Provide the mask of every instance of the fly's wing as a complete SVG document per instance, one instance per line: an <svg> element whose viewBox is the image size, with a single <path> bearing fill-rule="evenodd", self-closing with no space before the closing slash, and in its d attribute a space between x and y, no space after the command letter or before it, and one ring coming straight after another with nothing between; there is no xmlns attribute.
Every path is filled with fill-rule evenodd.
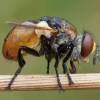
<svg viewBox="0 0 100 100"><path fill-rule="evenodd" d="M11 31L13 35L15 34L16 35L16 39L21 39L19 40L23 42L20 42L20 45L27 44L28 42L31 43L30 41L35 39L36 40L35 38L41 39L40 38L41 35L45 35L46 37L50 37L54 34L57 33L57 30L55 30L49 27L50 26L46 23L48 22L42 21L40 21L40 22L36 24L32 21L28 21L21 23L11 22L7 22L7 23L15 26L15 28ZM35 44L34 42L33 45Z"/></svg>
<svg viewBox="0 0 100 100"><path fill-rule="evenodd" d="M57 30L55 30L49 27L47 23L48 22L42 21L40 21L40 22L36 24L32 21L25 21L27 22L19 23L11 22L7 22L7 23L15 26L16 27L12 29L9 34L9 38L10 37L12 38L9 40L13 40L13 42L17 42L17 45L19 42L19 45L23 45L27 46L27 43L29 47L31 44L35 45L38 43L33 43L38 40L39 40L41 35L45 35L46 36L47 34L47 38L50 34L50 37L53 33L57 33ZM14 36L11 36L12 35Z"/></svg>
<svg viewBox="0 0 100 100"><path fill-rule="evenodd" d="M39 26L36 25L38 24L28 22L28 21L21 23L11 22L9 21L5 23L16 26L23 26L24 27L37 29L43 30L47 30L53 33L59 32L58 31L53 29L49 27ZM43 20L42 22L44 22Z"/></svg>

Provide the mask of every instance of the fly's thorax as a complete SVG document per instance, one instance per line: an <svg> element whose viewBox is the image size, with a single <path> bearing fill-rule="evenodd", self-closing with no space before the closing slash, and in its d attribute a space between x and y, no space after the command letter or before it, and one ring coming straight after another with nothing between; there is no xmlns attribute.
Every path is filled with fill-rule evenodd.
<svg viewBox="0 0 100 100"><path fill-rule="evenodd" d="M67 42L72 41L70 34L62 32L60 32L57 36L57 41L59 45L66 43L64 42L69 43Z"/></svg>
<svg viewBox="0 0 100 100"><path fill-rule="evenodd" d="M77 34L77 30L76 29L70 22L66 21L63 20L62 22L63 26L64 27L62 27L65 33L69 34L72 40L74 40Z"/></svg>
<svg viewBox="0 0 100 100"><path fill-rule="evenodd" d="M57 29L59 30L58 38L59 36L60 38L58 43L59 45L65 43L66 42L67 44L70 40L71 41L75 39L77 35L77 31L75 27L70 23L68 21L62 20L62 24L61 28Z"/></svg>

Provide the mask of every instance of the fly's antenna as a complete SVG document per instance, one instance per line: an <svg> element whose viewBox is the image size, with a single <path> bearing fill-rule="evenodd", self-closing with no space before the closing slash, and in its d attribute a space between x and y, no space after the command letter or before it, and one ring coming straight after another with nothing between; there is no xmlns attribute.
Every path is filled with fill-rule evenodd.
<svg viewBox="0 0 100 100"><path fill-rule="evenodd" d="M93 58L93 63L95 66L97 58L98 58L100 62L99 53L99 46L100 45L96 44L96 48L94 57Z"/></svg>

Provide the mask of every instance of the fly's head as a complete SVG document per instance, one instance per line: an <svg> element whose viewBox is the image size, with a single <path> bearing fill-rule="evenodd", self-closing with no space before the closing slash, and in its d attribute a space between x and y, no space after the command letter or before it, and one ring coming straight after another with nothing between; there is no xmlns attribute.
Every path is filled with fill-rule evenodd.
<svg viewBox="0 0 100 100"><path fill-rule="evenodd" d="M89 62L89 57L95 50L95 54L93 60L94 65L96 63L96 59L97 57L100 58L98 57L99 53L99 48L98 50L99 47L96 43L92 35L92 34L87 31L83 31L83 33L82 34L77 36L75 40L75 46L72 53L71 58L73 61L77 61L81 62L79 61L85 62Z"/></svg>

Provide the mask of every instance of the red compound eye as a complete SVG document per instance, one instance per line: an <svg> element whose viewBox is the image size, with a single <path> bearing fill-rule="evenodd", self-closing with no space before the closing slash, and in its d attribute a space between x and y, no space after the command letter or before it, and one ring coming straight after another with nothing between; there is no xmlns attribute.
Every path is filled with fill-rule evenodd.
<svg viewBox="0 0 100 100"><path fill-rule="evenodd" d="M92 52L93 46L93 39L90 34L86 34L82 42L81 55L82 57L86 57Z"/></svg>

